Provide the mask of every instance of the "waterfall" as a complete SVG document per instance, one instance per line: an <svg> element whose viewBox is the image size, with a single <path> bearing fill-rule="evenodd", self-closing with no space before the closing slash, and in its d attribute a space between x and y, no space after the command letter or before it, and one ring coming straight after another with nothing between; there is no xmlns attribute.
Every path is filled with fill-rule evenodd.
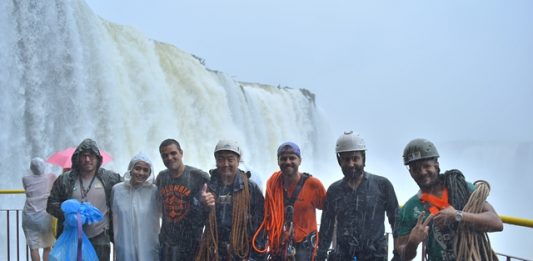
<svg viewBox="0 0 533 261"><path fill-rule="evenodd" d="M86 137L96 140L100 148L111 154L114 160L105 167L121 173L125 171L130 158L141 150L146 151L155 163L155 170L160 172L164 167L159 157L158 146L165 138L174 138L182 143L185 163L206 170L214 167L213 151L217 140L224 138L236 139L242 145L244 162L264 180L277 169L276 146L290 139L302 147L303 158L313 159L320 156L317 147L317 138L327 134L312 93L307 90L253 83L240 82L223 73L206 68L202 59L167 44L148 39L141 33L131 28L107 22L94 14L84 1L25 1L1 1L0 6L0 25L3 36L0 40L0 84L4 92L0 98L2 129L0 136L0 168L12 178L2 181L2 189L21 188L20 179L26 172L31 158L37 156L45 158L54 152L78 144ZM302 166L311 171L317 168L312 160L304 161Z"/></svg>
<svg viewBox="0 0 533 261"><path fill-rule="evenodd" d="M54 152L72 146L76 146L85 138L93 138L103 150L112 155L114 160L105 167L123 174L131 157L142 149L152 158L156 173L164 168L159 156L158 147L161 141L167 138L176 138L183 146L185 163L206 170L214 167L213 149L217 141L223 138L237 139L243 148L243 164L263 181L276 169L276 147L283 141L293 141L301 145L303 156L302 169L320 178L326 186L341 175L334 157L332 144L341 130L332 136L312 93L306 90L239 81L223 73L206 68L203 59L183 51L174 46L148 39L141 33L132 28L111 23L95 15L83 0L0 0L0 123L0 167L2 174L0 189L22 189L21 179L27 172L31 158L37 156L46 158ZM531 218L532 211L527 200L528 187L533 181L533 143L498 143L490 142L468 143L462 140L458 143L438 142L443 169L456 168L463 170L468 180L485 179L493 184L494 189L489 200L501 214ZM367 170L387 177L393 182L401 204L418 189L401 164L401 149L407 140L392 133L378 131L384 142L369 146ZM531 237L528 229L506 226L504 233L490 234L498 251L519 256L531 255L526 248L508 243L510 239L531 245ZM1 208L22 208L24 195L0 195ZM379 121L353 117L345 119L357 127L368 123L376 130L382 127ZM5 244L0 244L0 256L4 257ZM0 238L5 239L5 229L0 229ZM4 220L0 220L0 227L5 228ZM26 242L21 234L21 245Z"/></svg>
<svg viewBox="0 0 533 261"><path fill-rule="evenodd" d="M277 169L276 147L283 142L289 140L300 144L304 160L301 168L312 173L317 167L312 159L320 157L318 144L327 133L313 94L306 90L262 84L240 82L223 73L206 68L202 59L170 45L149 39L134 29L108 22L96 16L83 0L61 1L20 1L0 1L0 84L2 91L0 98L0 120L2 127L0 134L0 168L4 174L0 184L0 189L22 189L21 179L28 171L31 158L38 156L45 159L54 152L72 146L76 146L85 138L95 139L100 148L112 155L113 161L104 167L124 174L131 157L142 149L153 159L155 172L165 169L158 152L159 143L167 138L175 138L181 143L184 153L184 163L207 171L215 166L213 154L215 145L219 139L230 138L238 141L243 151L241 167L252 170L252 177L263 182ZM24 201L24 195L1 195L2 209L20 209ZM15 236L11 233L11 252L15 252ZM2 215L0 225L5 228L6 217ZM6 253L5 245L1 244L0 253ZM6 231L1 230L0 237L6 239ZM24 236L18 241L24 246Z"/></svg>

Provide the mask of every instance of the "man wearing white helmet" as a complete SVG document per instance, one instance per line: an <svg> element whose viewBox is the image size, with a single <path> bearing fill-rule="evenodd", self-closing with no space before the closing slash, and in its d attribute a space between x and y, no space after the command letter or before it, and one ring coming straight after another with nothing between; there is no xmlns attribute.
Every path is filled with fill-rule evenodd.
<svg viewBox="0 0 533 261"><path fill-rule="evenodd" d="M344 175L342 179L335 182L328 188L324 208L321 219L319 247L317 260L343 260L354 260L354 256L359 260L387 260L388 247L384 224L386 213L391 229L395 231L394 226L398 210L398 203L394 189L391 183L387 178L368 173L364 170L366 158L366 146L363 139L351 131L347 131L337 139L336 152L338 162ZM336 222L336 245L328 257L327 252L331 243Z"/></svg>
<svg viewBox="0 0 533 261"><path fill-rule="evenodd" d="M195 260L218 260L222 261L245 260L257 260L262 256L253 250L251 244L253 235L263 218L264 206L264 197L258 185L250 179L251 173L242 171L238 168L242 152L237 142L232 140L220 140L216 145L214 153L217 168L210 170L211 178L202 190L201 201L210 212L198 254Z"/></svg>

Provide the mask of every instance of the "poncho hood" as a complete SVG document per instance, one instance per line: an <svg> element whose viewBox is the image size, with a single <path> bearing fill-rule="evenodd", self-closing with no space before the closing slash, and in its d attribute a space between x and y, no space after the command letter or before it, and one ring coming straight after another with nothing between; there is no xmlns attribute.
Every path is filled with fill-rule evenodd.
<svg viewBox="0 0 533 261"><path fill-rule="evenodd" d="M91 139L87 138L80 143L73 154L71 159L72 165L72 169L77 170L79 170L79 160L78 160L80 155L84 152L89 152L95 155L96 155L98 161L97 168L97 170L101 166L103 158L97 145L95 141Z"/></svg>
<svg viewBox="0 0 533 261"><path fill-rule="evenodd" d="M124 177L124 183L130 185L131 176L131 172L135 165L137 163L141 161L146 163L149 165L150 169L150 174L146 181L145 181L143 185L152 184L153 184L154 176L153 166L152 162L147 154L143 152L140 152L132 158L128 166L128 170L125 172Z"/></svg>
<svg viewBox="0 0 533 261"><path fill-rule="evenodd" d="M43 159L39 157L36 157L31 160L30 167L31 172L35 175L41 175L45 173L47 165L45 161Z"/></svg>

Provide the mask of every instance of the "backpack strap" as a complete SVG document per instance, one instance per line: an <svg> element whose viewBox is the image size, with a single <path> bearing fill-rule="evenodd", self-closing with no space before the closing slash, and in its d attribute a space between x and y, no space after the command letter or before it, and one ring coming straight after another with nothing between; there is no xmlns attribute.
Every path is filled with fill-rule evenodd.
<svg viewBox="0 0 533 261"><path fill-rule="evenodd" d="M288 196L287 191L284 190L284 206L286 207L290 205L290 206L294 206L294 204L305 182L311 175L307 173L303 173L303 174L296 187L291 196L291 197Z"/></svg>
<svg viewBox="0 0 533 261"><path fill-rule="evenodd" d="M285 239L284 248L282 256L282 260L288 260L295 256L296 250L293 244L294 238L294 226L293 222L294 210L294 204L305 182L310 176L310 174L304 173L300 179L297 184L295 189L292 194L290 198L289 197L286 190L283 190L284 196L284 214L285 212L284 221L284 230L289 232L289 236Z"/></svg>

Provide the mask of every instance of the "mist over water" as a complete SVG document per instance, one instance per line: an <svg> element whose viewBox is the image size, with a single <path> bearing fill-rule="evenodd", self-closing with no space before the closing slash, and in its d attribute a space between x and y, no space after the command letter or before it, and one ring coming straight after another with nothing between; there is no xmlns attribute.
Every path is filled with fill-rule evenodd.
<svg viewBox="0 0 533 261"><path fill-rule="evenodd" d="M440 154L439 160L441 172L452 169L459 169L464 175L467 181L472 182L479 180L484 180L489 182L491 189L488 201L500 215L532 219L533 213L529 199L531 197L530 188L533 183L533 142L477 141L467 140L449 141L432 138ZM393 142L391 146L397 148L392 150L378 147L370 148L367 152L367 170L383 175L390 179L394 186L400 204L404 203L417 192L419 188L410 176L408 171L401 162L401 154L404 144ZM505 224L503 232L489 233L490 240L495 251L501 253L528 259L533 259L533 251L527 247L533 245L533 237L531 237L531 228L521 227L513 225Z"/></svg>
<svg viewBox="0 0 533 261"><path fill-rule="evenodd" d="M313 94L305 90L236 81L223 73L207 69L200 59L171 46L148 39L134 29L109 23L95 16L83 1L2 1L0 8L1 25L4 36L0 40L0 84L4 92L0 99L0 120L5 123L0 136L0 169L9 174L1 182L1 189L21 189L21 176L26 175L31 157L39 156L45 158L54 152L70 146L76 146L86 137L96 140L100 148L112 155L113 161L104 167L123 173L131 157L141 150L147 152L154 162L156 173L164 168L159 156L158 147L161 141L167 138L176 138L183 146L185 163L206 170L214 167L213 151L218 139L229 138L237 140L243 149L243 165L251 169L263 182L276 168L276 148L282 142L290 140L300 144L305 159L316 158L319 152L315 150L320 137L324 136L320 116L315 103ZM2 208L22 208L24 195L10 195L2 197ZM308 160L303 167L313 171L313 160Z"/></svg>
<svg viewBox="0 0 533 261"><path fill-rule="evenodd" d="M240 82L224 73L206 69L201 60L173 46L148 39L141 33L131 28L110 23L96 16L83 1L21 1L0 1L0 30L3 35L0 39L0 83L3 93L0 97L0 120L3 124L0 135L0 168L4 173L0 189L21 189L20 179L26 173L31 158L37 156L45 158L55 151L78 144L86 137L95 139L100 147L113 156L113 161L104 167L123 173L131 157L141 150L146 151L154 161L156 173L164 168L158 154L158 145L164 138L175 138L182 143L185 163L206 170L214 167L213 148L220 138L232 138L238 140L243 148L245 165L264 181L277 168L275 154L277 145L290 139L302 147L303 159L302 169L320 178L326 187L342 176L334 157L334 140L339 133L332 134L329 129L329 123L315 103L314 95L308 91L254 83ZM516 184L533 185L533 144L516 142L490 142L442 141L435 140L440 152L442 169L460 168L470 182L479 179L489 180L493 188L489 200L500 214L529 218L533 217L526 189L516 189ZM401 151L405 142L382 148L369 146L367 170L388 177L394 184L400 203L404 202L419 189L401 166ZM530 229L506 226L503 233L490 234L496 251L533 259L533 253L529 250L509 244L509 239L517 238L529 245L533 245ZM21 208L24 196L2 196L1 208ZM378 138L367 132L366 138L372 146ZM3 243L0 252L4 253Z"/></svg>
<svg viewBox="0 0 533 261"><path fill-rule="evenodd" d="M314 158L317 137L322 136L313 93L303 90L236 81L223 73L206 69L201 60L172 46L147 39L140 33L130 28L109 23L95 16L83 1L57 1L53 4L17 1L13 3L2 3L2 17L8 17L3 29L8 37L2 37L1 44L3 49L0 81L6 93L1 96L2 121L7 123L1 135L0 167L10 173L22 173L32 156L46 157L55 151L77 144L86 137L94 138L101 148L113 155L113 162L105 166L122 173L133 154L143 149L153 158L157 171L163 168L158 152L158 145L164 138L175 138L183 144L185 162L206 170L214 166L213 147L220 138L232 138L239 141L244 151L243 160L265 177L277 168L275 154L276 146L287 139L299 143L306 158ZM20 174L4 183L4 187L19 187Z"/></svg>

